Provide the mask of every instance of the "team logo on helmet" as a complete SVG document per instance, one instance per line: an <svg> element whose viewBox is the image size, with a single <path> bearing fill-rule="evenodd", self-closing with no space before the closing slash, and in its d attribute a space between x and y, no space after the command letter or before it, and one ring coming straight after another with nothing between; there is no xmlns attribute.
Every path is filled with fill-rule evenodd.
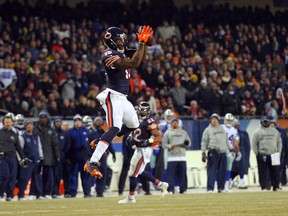
<svg viewBox="0 0 288 216"><path fill-rule="evenodd" d="M110 32L106 32L104 36L105 39L110 39L112 35Z"/></svg>

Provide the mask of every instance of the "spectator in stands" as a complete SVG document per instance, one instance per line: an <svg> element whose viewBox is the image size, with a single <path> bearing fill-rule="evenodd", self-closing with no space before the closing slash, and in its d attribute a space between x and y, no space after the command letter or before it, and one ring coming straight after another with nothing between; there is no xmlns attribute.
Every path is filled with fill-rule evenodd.
<svg viewBox="0 0 288 216"><path fill-rule="evenodd" d="M242 101L241 108L242 114L250 116L253 115L255 115L256 112L256 108L254 102L252 97L251 99L251 94L247 89L244 93L244 97Z"/></svg>
<svg viewBox="0 0 288 216"><path fill-rule="evenodd" d="M173 104L175 108L175 109L181 116L184 112L184 106L186 102L186 97L189 93L188 92L185 88L181 86L181 84L180 80L177 80L174 87L170 89L169 93L171 96L173 100Z"/></svg>
<svg viewBox="0 0 288 216"><path fill-rule="evenodd" d="M192 118L194 120L202 119L206 117L207 113L207 111L203 109L198 105L197 101L193 100L190 102L190 106L188 110L187 111L187 112Z"/></svg>
<svg viewBox="0 0 288 216"><path fill-rule="evenodd" d="M230 113L235 114L233 115L239 114L239 110L240 100L237 94L235 94L232 83L231 85L230 83L229 85L226 92L224 92L222 99L222 103L224 111L224 113Z"/></svg>
<svg viewBox="0 0 288 216"><path fill-rule="evenodd" d="M144 98L143 96L143 100L148 102L150 106L151 115L153 116L157 114L156 100L153 93L154 93L154 90L150 89L151 88L146 88Z"/></svg>
<svg viewBox="0 0 288 216"><path fill-rule="evenodd" d="M145 82L138 73L139 72L135 69L134 68L131 72L130 85L130 93L134 93L135 89L135 87L138 87L140 91L141 91L146 88L146 84ZM130 77L130 74L127 74L128 77Z"/></svg>
<svg viewBox="0 0 288 216"><path fill-rule="evenodd" d="M208 114L213 113L222 113L222 96L223 92L220 89L219 85L215 83L212 83L211 88L211 97L210 104L211 110L210 108L210 113L206 113ZM209 111L208 109L207 112Z"/></svg>

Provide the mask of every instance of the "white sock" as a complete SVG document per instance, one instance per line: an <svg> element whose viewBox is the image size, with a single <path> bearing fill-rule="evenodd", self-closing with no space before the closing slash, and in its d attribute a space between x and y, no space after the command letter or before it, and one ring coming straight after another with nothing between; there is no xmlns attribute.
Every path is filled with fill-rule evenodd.
<svg viewBox="0 0 288 216"><path fill-rule="evenodd" d="M131 200L135 198L134 195L130 195L129 193L128 198L130 200Z"/></svg>
<svg viewBox="0 0 288 216"><path fill-rule="evenodd" d="M99 143L98 143L96 148L91 158L90 159L91 162L98 163L102 156L104 154L108 147L107 143L103 142L104 141L99 141Z"/></svg>
<svg viewBox="0 0 288 216"><path fill-rule="evenodd" d="M240 179L240 183L239 181L240 185L244 185L244 178Z"/></svg>
<svg viewBox="0 0 288 216"><path fill-rule="evenodd" d="M217 189L218 187L218 182L216 180L214 183L214 189Z"/></svg>
<svg viewBox="0 0 288 216"><path fill-rule="evenodd" d="M162 181L158 181L160 182L155 186L157 187L161 187L163 183Z"/></svg>
<svg viewBox="0 0 288 216"><path fill-rule="evenodd" d="M225 181L225 189L228 189L229 187L229 181Z"/></svg>

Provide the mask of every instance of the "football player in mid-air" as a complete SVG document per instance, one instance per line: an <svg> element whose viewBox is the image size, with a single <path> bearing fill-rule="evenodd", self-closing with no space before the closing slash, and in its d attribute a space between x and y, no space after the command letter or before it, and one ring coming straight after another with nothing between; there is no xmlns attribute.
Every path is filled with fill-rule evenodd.
<svg viewBox="0 0 288 216"><path fill-rule="evenodd" d="M227 113L224 118L224 123L222 126L224 129L227 135L228 140L230 145L230 149L233 149L233 151L228 151L226 154L227 159L226 176L225 187L223 192L231 192L230 190L232 187L231 183L232 185L231 173L232 167L234 160L239 161L240 161L242 156L240 151L239 144L239 138L237 129L233 127L235 117L230 113ZM235 154L236 151L236 156Z"/></svg>
<svg viewBox="0 0 288 216"><path fill-rule="evenodd" d="M102 61L105 66L107 76L108 86L104 91L100 93L97 97L106 113L106 117L109 128L101 137L99 140L93 142L97 142L97 146L90 160L84 166L84 170L97 178L101 178L103 176L99 170L99 165L98 163L103 154L111 143L115 136L121 136L132 131L138 127L139 123L136 112L131 102L126 99L129 92L130 73L129 69L136 69L139 67L142 60L145 56L147 51L147 43L149 39L153 34L153 29L149 26L144 26L137 34L139 45L133 56L127 47L127 42L126 35L120 28L112 27L108 28L104 34L103 38L104 44L109 48L102 54Z"/></svg>
<svg viewBox="0 0 288 216"><path fill-rule="evenodd" d="M130 163L129 175L130 181L129 195L125 199L117 201L120 204L135 203L136 201L134 194L137 184L137 180L138 174L150 181L154 183L155 187L161 189L163 198L167 192L168 183L160 181L156 178L149 172L144 170L146 166L150 161L150 157L152 152L152 147L157 145L162 139L162 135L154 119L150 117L150 106L148 102L142 101L139 106L138 113L140 122L140 126L130 134L132 135L127 139L127 144L136 147Z"/></svg>

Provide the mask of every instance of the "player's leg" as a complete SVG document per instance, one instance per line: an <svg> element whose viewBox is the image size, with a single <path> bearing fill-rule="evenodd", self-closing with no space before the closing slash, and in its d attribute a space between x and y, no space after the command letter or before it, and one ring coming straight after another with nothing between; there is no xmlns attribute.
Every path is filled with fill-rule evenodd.
<svg viewBox="0 0 288 216"><path fill-rule="evenodd" d="M208 154L207 169L207 192L212 192L214 190L215 182L216 180L217 182L217 175L218 165L219 157L218 153L214 150L209 150L207 156ZM225 167L226 169L226 166Z"/></svg>
<svg viewBox="0 0 288 216"><path fill-rule="evenodd" d="M107 132L106 132L102 135L90 160L90 162L87 162L84 167L84 170L88 172L93 176L100 178L104 177L103 176L99 170L98 162L107 149L108 147L112 142L112 141L119 132L122 125L123 113L124 108L122 104L122 100L118 98L118 96L108 93L106 100L106 102L103 106L103 107L106 112L106 118L108 125L109 128Z"/></svg>
<svg viewBox="0 0 288 216"><path fill-rule="evenodd" d="M32 183L31 181L30 194L31 192L31 188L35 188L32 190L34 190L34 194L31 194L37 197L42 197L43 188L42 177L39 171L41 170L41 166L40 163L35 163L34 166L32 175L31 179Z"/></svg>
<svg viewBox="0 0 288 216"><path fill-rule="evenodd" d="M167 182L163 182L153 176L150 172L146 171L145 170L146 165L150 162L151 155L152 153L152 149L150 148L142 148L141 151L143 156L144 162L143 161L144 166L144 170L142 166L140 171L139 169L139 175L141 174L143 178L146 178L147 180L153 182L156 187L162 191L162 197L164 197L166 195L169 184Z"/></svg>
<svg viewBox="0 0 288 216"><path fill-rule="evenodd" d="M78 177L79 167L78 163L74 162L72 162L71 165L71 171L69 179L69 195L72 197L76 197L77 193L78 185ZM44 168L43 171L44 173ZM44 184L43 187L45 186Z"/></svg>
<svg viewBox="0 0 288 216"><path fill-rule="evenodd" d="M24 199L24 193L30 178L31 178L32 173L34 165L34 163L30 163L26 168L20 168L20 173L18 178L16 187L20 188L19 189L18 198L20 200Z"/></svg>
<svg viewBox="0 0 288 216"><path fill-rule="evenodd" d="M16 157L12 156L7 157L9 158L9 162L8 165L9 163L10 174L9 181L6 188L6 193L7 197L6 200L9 201L14 197L13 191L15 187L17 172L17 161Z"/></svg>
<svg viewBox="0 0 288 216"><path fill-rule="evenodd" d="M140 175L138 181L138 187L139 185L139 181L140 179L140 183L142 186L142 188L145 193L145 195L149 195L151 194L150 191L150 182L145 178L141 176L143 175ZM147 163L147 164L144 171L150 172L151 168L150 163ZM138 189L138 195L140 191Z"/></svg>
<svg viewBox="0 0 288 216"><path fill-rule="evenodd" d="M231 176L231 172L234 159L234 154L230 152L228 152L226 153L227 161L226 175L225 184L225 189L224 187L225 192L230 192L231 187L230 186Z"/></svg>
<svg viewBox="0 0 288 216"><path fill-rule="evenodd" d="M169 184L167 182L163 182L153 176L150 172L146 171L143 171L141 174L142 178L146 178L147 180L152 182L155 186L157 188L161 190L162 192L162 198L164 198L164 197L167 193L167 188L168 190Z"/></svg>
<svg viewBox="0 0 288 216"><path fill-rule="evenodd" d="M174 161L169 161L167 164L167 182L169 183L169 187L168 189L169 193L174 193L175 181L176 164L176 162Z"/></svg>
<svg viewBox="0 0 288 216"><path fill-rule="evenodd" d="M0 201L5 201L4 196L5 191L6 193L6 186L7 186L10 174L10 172L8 162L4 156L4 154L1 159L0 157Z"/></svg>
<svg viewBox="0 0 288 216"><path fill-rule="evenodd" d="M133 106L130 101L126 100L123 100L122 103L123 103L122 105L124 109L123 116L123 122L124 124L122 128L121 129L120 133L117 135L123 135L132 131L139 127L139 120L136 112Z"/></svg>
<svg viewBox="0 0 288 216"><path fill-rule="evenodd" d="M217 162L217 176L218 192L224 190L224 189L227 166L227 158L225 153L217 153L218 157Z"/></svg>
<svg viewBox="0 0 288 216"><path fill-rule="evenodd" d="M142 172L145 168L146 164L144 162L144 158L141 151L138 151L137 148L134 152L132 159L131 159L129 171L128 173L130 182L129 183L129 195L124 199L117 202L120 204L134 203L136 202L134 194L135 194L135 190L137 185L137 178L140 172Z"/></svg>
<svg viewBox="0 0 288 216"><path fill-rule="evenodd" d="M186 161L179 161L178 164L177 168L179 171L179 179L180 193L184 193L187 189L187 173L186 175L187 170L187 166Z"/></svg>

